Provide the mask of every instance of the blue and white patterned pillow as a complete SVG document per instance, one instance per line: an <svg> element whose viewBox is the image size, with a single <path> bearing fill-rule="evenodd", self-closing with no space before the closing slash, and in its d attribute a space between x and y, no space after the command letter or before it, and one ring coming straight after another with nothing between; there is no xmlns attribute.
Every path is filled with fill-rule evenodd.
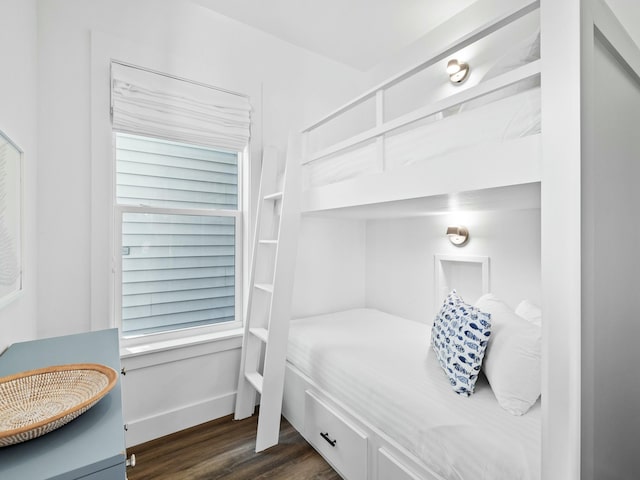
<svg viewBox="0 0 640 480"><path fill-rule="evenodd" d="M473 393L491 332L490 314L481 311L475 307L465 303L454 289L446 298L444 304L435 319L432 329L431 342L440 364L448 377L455 392L462 395L468 396Z"/></svg>

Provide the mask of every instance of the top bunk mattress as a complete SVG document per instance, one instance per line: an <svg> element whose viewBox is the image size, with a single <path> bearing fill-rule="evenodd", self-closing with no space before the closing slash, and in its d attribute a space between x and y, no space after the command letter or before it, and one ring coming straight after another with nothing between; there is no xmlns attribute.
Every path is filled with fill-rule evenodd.
<svg viewBox="0 0 640 480"><path fill-rule="evenodd" d="M454 393L430 345L431 326L370 309L356 309L332 314L293 320L290 327L288 361L311 379L321 388L418 457L433 471L448 480L540 480L541 445L540 401L523 416L514 416L501 408L484 376L479 377L473 396L463 397Z"/></svg>

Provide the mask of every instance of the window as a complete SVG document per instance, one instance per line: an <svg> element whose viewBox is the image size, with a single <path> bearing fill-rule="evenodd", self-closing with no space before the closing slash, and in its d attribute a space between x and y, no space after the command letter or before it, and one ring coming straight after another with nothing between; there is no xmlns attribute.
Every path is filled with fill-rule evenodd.
<svg viewBox="0 0 640 480"><path fill-rule="evenodd" d="M121 290L120 295L121 331L125 337L136 336L185 328L236 321L236 285L241 285L237 257L241 250L241 213L238 207L238 154L144 137L115 133L117 218L121 227Z"/></svg>
<svg viewBox="0 0 640 480"><path fill-rule="evenodd" d="M116 248L115 313L123 337L127 339L171 332L188 335L201 326L210 329L240 326L242 314L242 224L242 166L248 140L248 99L233 94L164 75L114 63L112 67L112 109L115 161L115 244Z"/></svg>

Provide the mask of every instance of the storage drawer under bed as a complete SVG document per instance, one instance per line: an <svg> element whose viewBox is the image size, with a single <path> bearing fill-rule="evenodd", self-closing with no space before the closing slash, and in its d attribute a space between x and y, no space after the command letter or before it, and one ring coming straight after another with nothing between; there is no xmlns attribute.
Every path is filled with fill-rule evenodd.
<svg viewBox="0 0 640 480"><path fill-rule="evenodd" d="M305 412L304 429L306 438L325 458L339 473L350 480L367 480L367 436L332 409L315 394L308 389L305 393Z"/></svg>
<svg viewBox="0 0 640 480"><path fill-rule="evenodd" d="M378 473L377 476L378 480L438 480L434 477L420 477L412 472L389 452L384 447L377 450Z"/></svg>

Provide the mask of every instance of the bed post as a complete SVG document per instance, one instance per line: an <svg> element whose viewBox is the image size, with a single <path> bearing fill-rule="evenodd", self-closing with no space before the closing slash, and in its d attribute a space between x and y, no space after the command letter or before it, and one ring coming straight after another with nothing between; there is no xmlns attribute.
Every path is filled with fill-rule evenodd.
<svg viewBox="0 0 640 480"><path fill-rule="evenodd" d="M543 322L542 405L543 411L542 438L542 479L547 480L576 480L580 479L581 335L581 90L581 0L541 0L542 118L542 147L543 153L541 199L542 216L541 225L542 296L543 310L547 321Z"/></svg>

